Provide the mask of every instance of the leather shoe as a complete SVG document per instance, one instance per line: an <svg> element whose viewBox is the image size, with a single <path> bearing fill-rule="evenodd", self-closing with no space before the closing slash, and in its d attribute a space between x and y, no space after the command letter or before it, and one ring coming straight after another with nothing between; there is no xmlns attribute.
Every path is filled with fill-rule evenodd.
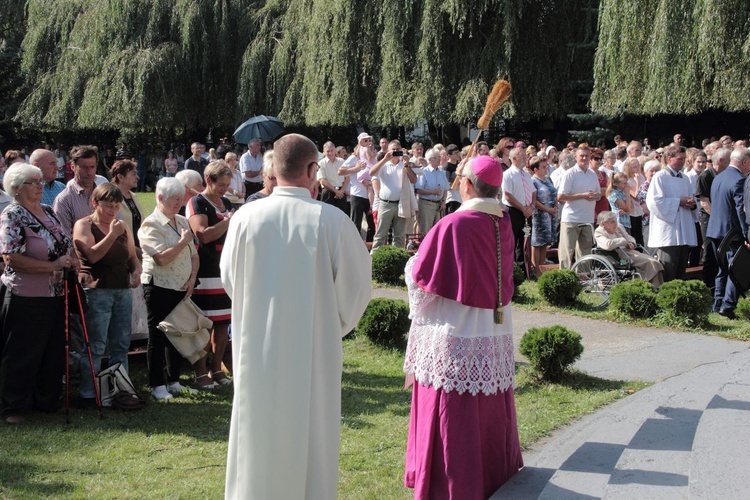
<svg viewBox="0 0 750 500"><path fill-rule="evenodd" d="M719 314L727 318L732 319L736 319L737 317L733 309L723 309L719 311Z"/></svg>
<svg viewBox="0 0 750 500"><path fill-rule="evenodd" d="M20 424L24 422L24 417L20 415L10 415L4 419L5 424L10 425L15 425Z"/></svg>

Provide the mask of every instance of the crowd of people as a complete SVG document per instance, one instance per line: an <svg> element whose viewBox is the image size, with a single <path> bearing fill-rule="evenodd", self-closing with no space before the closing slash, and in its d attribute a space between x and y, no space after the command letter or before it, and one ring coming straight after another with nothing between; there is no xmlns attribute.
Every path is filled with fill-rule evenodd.
<svg viewBox="0 0 750 500"><path fill-rule="evenodd" d="M679 133L667 147L650 150L638 141L616 142L614 148L571 143L560 149L543 142L534 147L506 136L493 148L484 141L470 147L402 143L362 132L352 152L329 141L319 148L302 135L286 135L264 153L261 141L252 139L242 155L229 147L209 151L197 141L186 159L169 151L153 187L157 207L147 215L134 193L147 188L137 156L120 147L102 177L100 152L94 146L75 146L68 155L42 148L29 154L8 150L0 199L0 252L3 256L0 356L0 414L7 424L21 423L29 410L56 411L60 396L66 336L80 366L80 406L96 406L96 379L104 356L128 369L127 346L139 320L148 333L148 379L152 398L159 401L235 383L227 476L227 496L243 496L250 491L314 492L334 497L340 414L341 338L353 328L370 298L370 260L366 253L388 244L417 250L406 269L412 317L404 368L413 391L404 483L421 498L448 492L456 498L486 498L522 466L513 398L513 350L510 302L514 261L536 278L556 245L561 268L568 268L595 246L620 252L654 285L684 276L688 263L703 264L704 281L715 293L714 310L733 318L738 292L716 261L716 250L724 236L735 229L747 238L750 153L744 143L727 137L686 150ZM190 353L164 329L178 313L211 319L204 347ZM82 288L88 310L64 310L70 275ZM179 375L186 359L194 372L194 387L182 386ZM71 161L71 179L60 178L60 158ZM742 242L740 238L727 250L729 258ZM268 465L244 470L246 461ZM285 434L282 443L267 440Z"/></svg>

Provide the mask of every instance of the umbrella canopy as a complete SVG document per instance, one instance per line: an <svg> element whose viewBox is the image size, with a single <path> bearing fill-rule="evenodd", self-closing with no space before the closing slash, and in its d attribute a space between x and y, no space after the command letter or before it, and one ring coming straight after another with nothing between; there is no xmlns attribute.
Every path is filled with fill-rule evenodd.
<svg viewBox="0 0 750 500"><path fill-rule="evenodd" d="M253 139L259 139L264 142L272 141L277 137L285 132L282 120L272 116L258 115L249 119L240 125L236 130L233 135L236 143L247 144Z"/></svg>

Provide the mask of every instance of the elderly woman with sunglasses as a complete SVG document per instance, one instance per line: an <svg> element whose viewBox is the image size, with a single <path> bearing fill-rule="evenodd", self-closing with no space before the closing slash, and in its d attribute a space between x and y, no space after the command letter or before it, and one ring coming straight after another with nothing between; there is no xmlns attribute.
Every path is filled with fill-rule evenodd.
<svg viewBox="0 0 750 500"><path fill-rule="evenodd" d="M72 254L73 242L49 206L41 204L43 189L42 171L37 167L25 163L10 167L4 177L4 186L15 201L0 214L0 247L6 267L2 276L3 303L0 314L0 415L7 424L23 423L23 414L33 409L49 412L57 410L65 364L64 347L65 304L64 299L64 272L78 267L78 259Z"/></svg>

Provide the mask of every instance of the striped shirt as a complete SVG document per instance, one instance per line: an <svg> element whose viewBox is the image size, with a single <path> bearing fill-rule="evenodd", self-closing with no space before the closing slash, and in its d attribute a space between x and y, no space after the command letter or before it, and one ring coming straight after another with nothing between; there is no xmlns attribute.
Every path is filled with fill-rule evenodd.
<svg viewBox="0 0 750 500"><path fill-rule="evenodd" d="M91 199L93 188L89 191L85 191L75 179L70 181L69 185L58 194L54 201L53 208L56 215L69 235L72 235L73 227L76 221L93 213L93 207L91 203Z"/></svg>

